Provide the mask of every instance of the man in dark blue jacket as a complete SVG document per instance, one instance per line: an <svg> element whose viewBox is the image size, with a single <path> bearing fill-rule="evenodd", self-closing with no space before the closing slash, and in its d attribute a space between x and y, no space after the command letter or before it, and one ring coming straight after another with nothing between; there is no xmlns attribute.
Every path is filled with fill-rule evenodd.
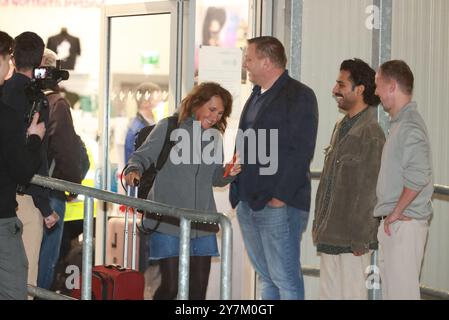
<svg viewBox="0 0 449 320"><path fill-rule="evenodd" d="M29 184L22 187L17 195L18 208L17 213L24 226L22 236L24 243L29 265L28 276L28 284L36 285L37 281L37 276L40 245L42 240L43 230L43 225L49 229L51 229L59 219L58 214L50 207L49 190L39 186ZM19 129L24 140L27 126L25 119L30 112L32 105L27 89L30 85L32 76L33 69L41 65L44 48L44 42L38 35L32 32L24 32L15 38L15 42L12 59L15 66L15 72L12 77L5 82L3 90L2 101L16 110L22 119ZM47 148L48 144L48 139L46 135L42 142L42 147L40 150L41 164L37 173L44 176L48 176ZM45 123L48 119L48 108L41 110L41 117Z"/></svg>
<svg viewBox="0 0 449 320"><path fill-rule="evenodd" d="M36 113L30 126L27 130L27 140L23 135L21 129L23 121L23 114L18 113L14 108L3 103L0 99L0 300L11 299L11 300L26 299L27 295L27 268L28 264L22 239L22 223L16 215L17 203L15 199L17 184L27 184L40 165L40 151L41 141L45 133L45 127L43 122L36 124L40 114ZM13 40L7 33L0 31L0 98L2 95L4 79L9 70L9 63Z"/></svg>
<svg viewBox="0 0 449 320"><path fill-rule="evenodd" d="M286 68L286 56L284 46L274 37L263 36L249 40L244 65L248 72L249 78L255 85L241 115L237 145L243 164L241 173L231 186L230 199L233 207L237 206L237 215L248 254L253 265L260 278L262 289L262 299L304 299L304 287L300 261L300 246L301 236L307 225L311 198L310 163L313 157L317 133L318 119L317 101L313 90L290 77Z"/></svg>

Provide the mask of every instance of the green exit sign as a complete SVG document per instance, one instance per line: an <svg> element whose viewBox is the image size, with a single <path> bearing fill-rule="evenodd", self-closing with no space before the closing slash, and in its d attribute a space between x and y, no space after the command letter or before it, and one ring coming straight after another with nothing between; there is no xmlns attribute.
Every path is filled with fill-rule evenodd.
<svg viewBox="0 0 449 320"><path fill-rule="evenodd" d="M158 52L149 52L142 54L141 59L142 66L143 65L152 65L154 66L159 65L160 60L160 56Z"/></svg>

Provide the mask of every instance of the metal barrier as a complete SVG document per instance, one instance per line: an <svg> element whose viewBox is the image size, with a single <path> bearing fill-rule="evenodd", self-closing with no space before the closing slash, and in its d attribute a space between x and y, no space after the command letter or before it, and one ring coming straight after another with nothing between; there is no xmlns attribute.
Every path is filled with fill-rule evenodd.
<svg viewBox="0 0 449 320"><path fill-rule="evenodd" d="M221 226L222 234L222 245L220 297L224 300L229 300L231 296L232 240L232 226L229 218L222 214L217 212L194 210L177 208L148 200L133 198L127 196L85 186L62 180L36 175L32 178L31 183L44 187L56 190L72 192L78 194L85 195L84 207L83 246L82 277L81 300L91 300L92 259L93 251L93 198L108 202L119 204L145 211L157 212L163 215L180 218L181 222L178 297L179 300L188 300L189 278L189 258L190 232L190 225L191 221L207 223L217 223ZM36 293L29 285L29 290L34 294Z"/></svg>
<svg viewBox="0 0 449 320"><path fill-rule="evenodd" d="M449 186L434 184L434 194L439 195L449 196ZM314 179L319 180L321 175L321 171L315 170L311 170L311 178Z"/></svg>
<svg viewBox="0 0 449 320"><path fill-rule="evenodd" d="M439 290L421 285L420 288L421 295L425 295L433 298L449 300L449 292L447 291ZM304 275L308 276L319 277L320 269L316 267L310 266L304 266L302 268ZM449 196L449 186L434 184L434 194L437 195ZM311 178L314 179L319 180L321 175L321 171L315 170L311 170ZM374 295L372 292L371 294L373 297Z"/></svg>
<svg viewBox="0 0 449 320"><path fill-rule="evenodd" d="M449 186L447 186L435 184L434 187L434 194L442 195L446 195L449 196Z"/></svg>
<svg viewBox="0 0 449 320"><path fill-rule="evenodd" d="M45 300L77 300L77 299L64 295L51 291L31 285L28 284L28 294L33 297L38 297Z"/></svg>
<svg viewBox="0 0 449 320"><path fill-rule="evenodd" d="M420 288L421 295L430 297L436 299L449 300L449 293L448 291L440 290L421 285ZM320 271L319 267L307 265L303 265L305 266L302 266L302 271L304 276L319 277L320 275Z"/></svg>

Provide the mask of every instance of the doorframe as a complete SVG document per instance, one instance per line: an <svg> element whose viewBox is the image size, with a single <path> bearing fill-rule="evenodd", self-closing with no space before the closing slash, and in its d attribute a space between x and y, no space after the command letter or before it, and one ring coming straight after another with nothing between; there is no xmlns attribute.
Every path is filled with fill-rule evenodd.
<svg viewBox="0 0 449 320"><path fill-rule="evenodd" d="M181 99L183 37L182 33L184 13L184 6L182 0L168 1L122 4L103 5L101 9L100 27L101 32L100 45L100 63L99 92L98 96L99 102L99 119L101 119L99 126L102 133L100 139L100 166L99 170L101 179L100 184L100 188L104 190L111 190L111 169L109 153L110 141L109 142L110 118L110 109L111 107L109 99L111 78L110 71L111 27L111 18L120 17L165 14L170 14L170 47L169 80L169 97L168 99L170 111L174 111ZM106 260L107 218L107 205L104 201L97 213L96 234L95 241L95 264L104 264Z"/></svg>

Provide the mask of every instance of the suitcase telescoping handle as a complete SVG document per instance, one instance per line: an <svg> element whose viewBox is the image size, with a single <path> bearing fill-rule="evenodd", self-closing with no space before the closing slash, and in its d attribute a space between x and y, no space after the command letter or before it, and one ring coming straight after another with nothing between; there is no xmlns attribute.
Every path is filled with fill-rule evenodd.
<svg viewBox="0 0 449 320"><path fill-rule="evenodd" d="M137 242L137 209L132 209L131 211L133 215L132 230L132 261L131 269L136 270L136 264ZM128 260L128 241L129 229L128 225L129 213L129 209L130 208L126 207L125 215L124 238L124 261L123 259L124 268L127 268ZM137 199L138 195L138 190L139 180L135 179L134 182L134 195ZM128 185L127 188L127 196L133 196L133 187Z"/></svg>

